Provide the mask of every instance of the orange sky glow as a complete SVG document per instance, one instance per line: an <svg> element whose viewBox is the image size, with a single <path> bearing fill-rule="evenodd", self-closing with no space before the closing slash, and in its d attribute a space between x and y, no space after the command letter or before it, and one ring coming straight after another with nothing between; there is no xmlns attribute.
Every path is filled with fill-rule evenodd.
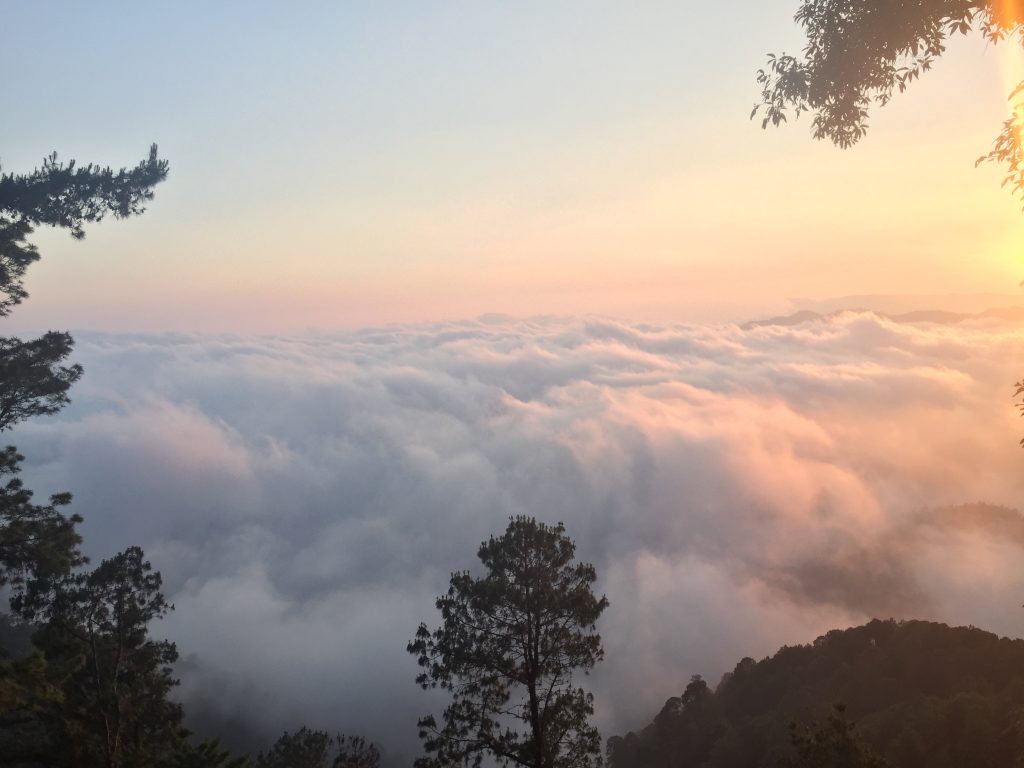
<svg viewBox="0 0 1024 768"><path fill-rule="evenodd" d="M135 127L132 133L158 140L173 169L144 218L95 226L81 244L60 233L40 233L43 261L29 272L31 299L12 319L26 328L55 323L74 328L173 330L290 331L465 317L491 312L515 315L589 313L659 320L721 320L789 310L796 300L864 294L1000 293L1013 302L1024 271L1020 202L999 187L1004 169L972 162L987 150L1007 114L1007 95L1024 75L1024 52L1015 42L994 47L976 37L956 38L932 72L872 116L870 134L847 152L811 139L806 119L766 132L746 117L757 94L753 76L766 51L797 47L800 37L785 12L759 8L728 51L709 50L696 72L673 60L675 38L647 39L663 68L638 70L631 95L600 84L611 73L593 69L591 84L571 67L615 56L603 40L562 40L557 63L567 71L509 69L505 88L526 93L516 102L439 63L436 101L483 100L477 111L447 116L425 101L417 124L387 124L364 136L362 125L333 118L338 105L322 100L296 106L313 114L309 122L289 127L262 124L220 143L175 121ZM55 147L23 136L4 166L28 165ZM75 148L62 151L110 162L131 162L133 152ZM629 17L639 39L650 38L657 15ZM399 89L389 94L399 115L419 104ZM610 99L631 100L627 108L591 119L582 113L611 108ZM424 45L442 42L445 33L419 28ZM544 90L542 77L587 93ZM227 108L242 111L249 94L239 90Z"/></svg>

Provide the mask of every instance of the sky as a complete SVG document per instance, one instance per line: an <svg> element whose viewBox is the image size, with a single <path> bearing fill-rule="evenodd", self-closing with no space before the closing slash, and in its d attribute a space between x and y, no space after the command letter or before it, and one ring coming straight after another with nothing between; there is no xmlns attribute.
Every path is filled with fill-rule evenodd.
<svg viewBox="0 0 1024 768"><path fill-rule="evenodd" d="M1019 56L973 39L957 40L932 72L872 118L868 139L846 153L811 139L806 121L767 133L747 117L758 93L754 75L767 53L799 50L792 4L776 2L710 4L591 2L311 3L103 3L7 3L0 39L10 117L0 125L0 162L5 170L28 170L48 154L115 165L134 164L155 140L172 171L143 218L94 226L81 244L60 233L39 234L45 258L28 276L32 298L11 322L26 328L53 326L109 330L288 331L463 318L493 311L516 315L593 313L664 321L738 319L792 307L793 301L853 294L1014 293L1022 275L1019 203L998 188L1000 168L972 166L1000 129Z"/></svg>
<svg viewBox="0 0 1024 768"><path fill-rule="evenodd" d="M608 657L590 680L604 737L643 725L698 672L714 682L738 661L881 615L933 619L1022 635L1021 423L1010 398L1024 354L1024 332L1012 315L917 323L884 314L914 309L974 310L1020 303L1024 217L993 166L973 167L1001 127L1024 55L958 39L932 72L872 117L868 138L848 152L811 139L807 120L768 132L749 119L765 54L800 49L790 2L463 2L440 3L4 3L0 50L8 115L0 124L0 163L5 171L30 170L52 151L85 162L131 166L157 141L172 170L143 217L91 226L84 241L42 230L34 238L44 258L28 272L29 299L4 321L5 333L68 327L86 372L61 414L21 423L10 437L26 456L25 481L42 496L69 488L93 559L138 543L161 573L175 611L153 631L179 643L181 694L196 728L250 749L299 724L365 734L383 745L389 766L416 755L415 720L440 702L417 690L405 645L455 568L471 568L477 545L517 513L564 521L611 603L600 625ZM824 313L803 323L742 323L799 309Z"/></svg>

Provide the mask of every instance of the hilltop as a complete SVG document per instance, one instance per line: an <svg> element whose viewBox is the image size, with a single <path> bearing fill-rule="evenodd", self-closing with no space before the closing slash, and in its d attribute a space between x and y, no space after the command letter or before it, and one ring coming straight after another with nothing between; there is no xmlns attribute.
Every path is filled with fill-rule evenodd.
<svg viewBox="0 0 1024 768"><path fill-rule="evenodd" d="M697 675L680 696L670 697L652 723L639 732L609 739L610 768L774 768L790 751L789 723L807 724L824 720L835 704L842 703L864 740L880 752L894 768L1010 767L1024 750L1024 640L1011 640L971 627L956 627L921 621L875 620L863 626L829 632L809 644L783 648L761 662L745 657L712 689Z"/></svg>

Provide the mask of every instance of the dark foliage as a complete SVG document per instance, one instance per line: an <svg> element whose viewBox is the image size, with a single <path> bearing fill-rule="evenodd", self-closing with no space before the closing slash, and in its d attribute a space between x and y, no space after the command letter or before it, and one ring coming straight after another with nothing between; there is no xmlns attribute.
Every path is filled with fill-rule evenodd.
<svg viewBox="0 0 1024 768"><path fill-rule="evenodd" d="M337 735L336 740L338 753L335 758L332 768L379 768L381 759L380 751L375 744L367 741L362 736L351 736Z"/></svg>
<svg viewBox="0 0 1024 768"><path fill-rule="evenodd" d="M23 458L13 446L0 450L0 587L5 587L13 611L36 627L34 652L13 646L16 635L5 632L6 646L0 649L0 765L86 766L154 765L180 733L180 709L165 698L173 683L168 665L177 657L172 644L148 641L145 625L164 611L158 575L151 574L139 551L130 549L89 574L74 574L85 563L76 526L82 518L62 512L72 497L66 493L51 496L49 504L39 505L17 476ZM27 296L22 283L27 267L40 256L27 239L39 224L69 229L74 238L84 237L84 225L111 215L124 218L141 212L155 185L166 177L167 166L153 145L147 158L134 168L120 170L60 163L54 154L28 175L0 174L0 316L4 316ZM27 418L55 413L68 402L68 389L82 374L81 366L64 364L74 344L68 333L50 332L32 341L0 337L0 432Z"/></svg>
<svg viewBox="0 0 1024 768"><path fill-rule="evenodd" d="M255 760L256 768L328 768L334 739L327 732L313 730L303 726L293 733L285 732L266 753L260 753Z"/></svg>
<svg viewBox="0 0 1024 768"><path fill-rule="evenodd" d="M34 628L30 623L20 621L8 614L0 613L0 660L10 658L21 658L31 654L33 650L32 639Z"/></svg>
<svg viewBox="0 0 1024 768"><path fill-rule="evenodd" d="M55 413L69 402L67 395L69 388L83 375L80 365L60 365L72 351L73 341L69 333L49 332L37 339L25 342L15 338L0 338L0 432L27 418Z"/></svg>
<svg viewBox="0 0 1024 768"><path fill-rule="evenodd" d="M682 696L669 699L652 724L639 732L608 740L609 768L776 768L781 760L800 758L802 748L809 755L817 748L857 754L851 743L864 739L859 759L873 760L872 751L896 768L928 768L964 766L1003 768L1016 765L1024 747L1024 641L1001 638L974 628L955 628L928 622L874 621L865 626L828 633L810 645L786 647L760 662L744 658L713 692L698 678L693 679ZM797 753L794 757L790 724L826 721L821 728L798 732ZM844 720L835 721L834 703L845 702L847 714L859 724L855 735Z"/></svg>
<svg viewBox="0 0 1024 768"><path fill-rule="evenodd" d="M0 659L0 766L42 766L53 767L70 765L68 758L71 750L69 738L63 726L62 713L64 695L61 685L61 670L50 664L42 651L36 650L27 657Z"/></svg>
<svg viewBox="0 0 1024 768"><path fill-rule="evenodd" d="M74 238L84 238L84 224L101 221L107 214L122 218L143 213L145 203L152 199L154 186L166 178L169 164L158 157L157 146L152 145L147 158L133 168L114 169L91 165L77 166L75 162L60 163L55 153L45 159L41 167L27 174L0 174L0 296L0 316L8 314L12 307L24 299L23 276L28 266L39 258L38 250L26 241L36 226L43 225L68 229Z"/></svg>
<svg viewBox="0 0 1024 768"><path fill-rule="evenodd" d="M324 731L313 730L303 726L293 733L285 732L266 753L260 753L255 762L255 768L380 768L380 753L375 745L358 736L330 735Z"/></svg>
<svg viewBox="0 0 1024 768"><path fill-rule="evenodd" d="M503 765L513 764L535 768L573 768L593 765L600 755L599 734L586 722L593 710L591 695L571 683L576 669L585 672L604 656L599 635L595 631L596 622L608 603L591 591L596 575L592 565L574 562L575 548L561 523L551 527L526 516L512 519L505 533L482 544L478 553L486 574L478 578L465 571L452 574L448 592L435 602L444 623L432 633L423 623L408 648L425 671L416 680L424 688L440 687L452 693L452 703L445 709L440 726L432 715L418 723L428 756L416 761L421 768L459 764L480 765L486 755Z"/></svg>
<svg viewBox="0 0 1024 768"><path fill-rule="evenodd" d="M178 655L173 643L150 639L149 623L164 616L170 608L160 591L161 577L151 567L138 547L132 547L103 562L90 573L74 575L57 586L47 622L36 635L36 644L43 650L49 662L66 668L63 690L62 723L72 743L74 762L80 765L101 765L110 768L153 765L161 756L172 752L183 735L181 707L167 698L176 684L171 667Z"/></svg>
<svg viewBox="0 0 1024 768"><path fill-rule="evenodd" d="M38 250L26 240L38 224L66 228L77 238L84 237L84 224L101 220L108 215L124 217L141 213L153 194L153 187L167 176L168 166L152 145L148 157L133 168L120 170L58 162L53 154L39 168L27 174L0 174L0 317L27 296L22 285L26 267L39 258ZM69 493L54 495L47 506L32 503L32 494L16 476L23 458L10 446L0 454L0 510L0 586L11 587L12 607L26 618L41 618L55 581L85 562L78 549L80 539L74 528L81 518L64 514L60 508L71 502ZM53 414L67 404L69 387L83 374L80 365L64 365L74 343L68 333L51 331L32 341L0 337L0 432L30 417Z"/></svg>
<svg viewBox="0 0 1024 768"><path fill-rule="evenodd" d="M57 768L67 767L140 768L157 765L170 755L201 757L204 753L183 753L182 709L168 698L175 681L170 668L177 656L174 644L149 638L149 624L170 610L160 591L160 574L154 573L138 548L131 548L102 563L90 573L66 576L54 584L53 602L33 638L35 651L29 655L0 661L0 765L5 765L6 755L18 756L14 763L38 763Z"/></svg>
<svg viewBox="0 0 1024 768"><path fill-rule="evenodd" d="M30 620L46 610L56 583L85 561L78 549L81 539L75 528L82 519L76 515L65 516L60 510L70 502L69 494L52 495L49 505L33 504L33 493L24 487L17 475L23 458L12 446L0 451L0 481L7 480L0 488L0 585L10 588L12 608L22 617Z"/></svg>
<svg viewBox="0 0 1024 768"><path fill-rule="evenodd" d="M803 0L794 19L805 29L806 43L802 56L770 55L765 69L758 71L757 80L762 89L761 99L750 115L762 114L762 127L784 123L788 116L811 112L813 135L845 148L857 143L867 131L870 108L884 105L932 67L936 59L944 53L949 36L976 31L992 43L1022 41L1024 6L1013 0ZM1024 198L1024 160L1019 133L1024 125L1022 105L1017 103L989 153L977 160L999 162L1009 169L1003 183ZM1010 94L1011 101L1021 94L1024 82Z"/></svg>
<svg viewBox="0 0 1024 768"><path fill-rule="evenodd" d="M871 749L856 732L845 714L845 705L839 704L823 723L814 727L799 728L796 723L790 724L791 739L796 755L785 760L780 764L780 768L888 768L888 764Z"/></svg>
<svg viewBox="0 0 1024 768"><path fill-rule="evenodd" d="M182 741L166 763L167 768L247 768L250 764L247 756L233 756L229 751L222 749L218 740L214 739L193 744L187 741Z"/></svg>

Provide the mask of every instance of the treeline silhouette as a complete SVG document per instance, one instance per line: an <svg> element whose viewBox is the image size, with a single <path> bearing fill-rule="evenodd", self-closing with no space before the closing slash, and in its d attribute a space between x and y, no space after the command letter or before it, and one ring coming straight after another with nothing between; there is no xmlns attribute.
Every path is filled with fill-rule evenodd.
<svg viewBox="0 0 1024 768"><path fill-rule="evenodd" d="M863 739L863 748L850 739L833 739L835 748L812 763L821 767L889 764L897 768L1011 767L1024 756L1024 640L1009 640L972 627L951 628L943 624L918 621L875 620L864 626L830 632L808 645L785 647L762 661L745 658L712 689L701 677L694 677L681 695L669 699L650 725L638 732L608 739L609 768L776 768L806 744L808 733L818 740L855 720L857 739ZM860 762L840 759L843 749L864 752ZM871 762L868 751L884 758L885 763ZM844 711L836 715L834 704L841 704Z"/></svg>

